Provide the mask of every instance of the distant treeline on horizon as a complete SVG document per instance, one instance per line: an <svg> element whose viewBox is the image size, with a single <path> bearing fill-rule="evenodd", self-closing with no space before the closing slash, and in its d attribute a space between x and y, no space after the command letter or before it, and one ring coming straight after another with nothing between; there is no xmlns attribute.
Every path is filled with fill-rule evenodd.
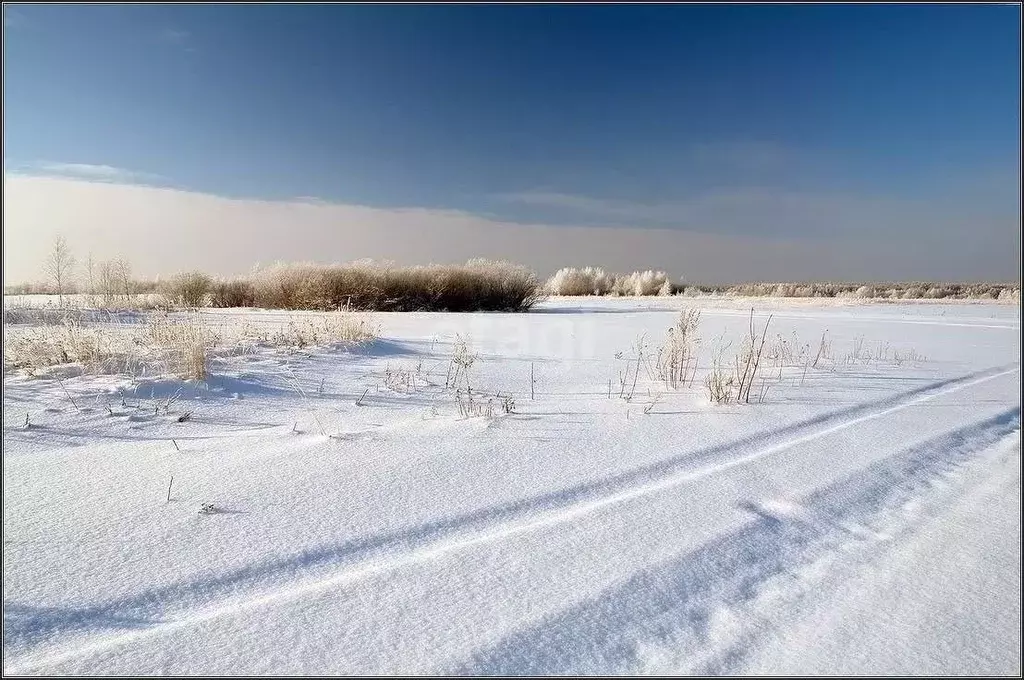
<svg viewBox="0 0 1024 680"><path fill-rule="evenodd" d="M907 300L914 299L955 299L1020 301L1020 283L960 282L756 282L732 284L704 284L671 279L664 271L647 270L625 274L611 273L597 267L563 268L543 283L529 268L511 262L476 259L461 265L396 266L388 264L360 263L329 265L310 263L278 263L239 277L213 277L201 272L186 272L162 279L143 280L132 277L130 264L121 259L77 266L66 252L60 268L51 260L46 266L48 277L39 282L5 286L5 295L59 295L86 295L88 304L98 307L165 306L255 307L275 309L356 309L386 311L525 311L544 296L689 296L839 298Z"/></svg>

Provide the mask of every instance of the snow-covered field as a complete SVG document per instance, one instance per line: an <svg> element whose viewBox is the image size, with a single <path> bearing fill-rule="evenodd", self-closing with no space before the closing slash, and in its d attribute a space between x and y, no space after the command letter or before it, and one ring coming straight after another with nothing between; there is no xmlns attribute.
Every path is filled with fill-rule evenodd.
<svg viewBox="0 0 1024 680"><path fill-rule="evenodd" d="M276 674L997 673L1021 673L1020 306L1001 304L846 304L764 299L754 301L757 329L773 314L751 404L710 404L702 380L720 349L728 361L748 331L749 300L573 298L549 300L528 314L376 314L381 338L362 346L285 351L267 348L212 359L210 379L197 385L169 378L82 376L63 379L5 373L3 406L4 672L24 674ZM685 305L701 308L696 380L675 391L637 363L635 342L643 333L653 355ZM446 386L459 337L475 357L468 369L478 417L469 417ZM217 309L206 313L223 324L245 319L273 325L281 313ZM825 331L830 347L810 366Z"/></svg>

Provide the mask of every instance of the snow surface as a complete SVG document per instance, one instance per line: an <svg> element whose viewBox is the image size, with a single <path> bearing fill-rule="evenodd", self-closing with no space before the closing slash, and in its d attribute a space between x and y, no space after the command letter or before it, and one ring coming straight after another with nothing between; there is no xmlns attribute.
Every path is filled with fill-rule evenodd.
<svg viewBox="0 0 1024 680"><path fill-rule="evenodd" d="M4 378L4 672L19 674L358 674L1021 673L1020 307L994 304L839 305L754 300L758 327L773 313L769 334L816 348L825 329L833 356L813 369L768 366L764 404L711 405L700 383L718 347L747 333L750 300L573 298L549 300L529 314L377 314L382 338L368 345L287 352L269 349L213 360L207 382L97 376ZM632 401L620 399L620 376L633 370L637 335L656 348L684 305L702 308L697 381L675 392L641 371ZM515 396L515 412L465 419L443 386L457 334L478 354L470 370L474 391ZM218 322L279 323L282 313L216 309ZM413 375L391 390L386 376Z"/></svg>

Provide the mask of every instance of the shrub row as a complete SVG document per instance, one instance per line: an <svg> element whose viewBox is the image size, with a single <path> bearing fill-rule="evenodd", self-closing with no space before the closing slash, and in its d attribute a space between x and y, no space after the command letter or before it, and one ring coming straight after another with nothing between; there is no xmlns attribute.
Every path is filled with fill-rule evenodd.
<svg viewBox="0 0 1024 680"><path fill-rule="evenodd" d="M977 299L1020 300L1020 288L1019 284L905 282L901 283L843 283L827 282L805 283L783 283L763 282L726 285L674 284L664 272L651 270L629 274L611 274L598 267L562 268L545 283L544 290L547 294L567 296L596 295L667 295L681 294L688 296L712 295L754 297L842 298L879 299Z"/></svg>
<svg viewBox="0 0 1024 680"><path fill-rule="evenodd" d="M437 265L401 267L355 264L345 265L279 264L254 272L251 276L232 280L206 281L209 303L216 307L256 307L276 309L314 310L349 309L383 311L448 311L452 312L491 311L517 312L528 310L539 298L538 281L533 273L526 268L506 262L472 260L464 265ZM198 276L191 274L171 296L183 300L186 281L194 298Z"/></svg>
<svg viewBox="0 0 1024 680"><path fill-rule="evenodd" d="M100 274L87 291L90 306L107 308L176 307L254 307L303 310L355 309L385 311L526 311L544 294L568 296L595 295L645 296L654 295L892 299L988 299L1020 302L1020 284L907 282L901 283L779 283L763 282L728 285L713 285L674 283L665 272L650 270L617 275L596 267L562 268L541 286L533 273L525 267L504 261L472 260L463 265L437 265L402 267L368 264L324 265L307 263L291 264L279 263L236 279L216 279L199 272L182 273L161 281L129 281L127 264L120 281ZM6 294L54 293L50 288L39 283L6 287Z"/></svg>

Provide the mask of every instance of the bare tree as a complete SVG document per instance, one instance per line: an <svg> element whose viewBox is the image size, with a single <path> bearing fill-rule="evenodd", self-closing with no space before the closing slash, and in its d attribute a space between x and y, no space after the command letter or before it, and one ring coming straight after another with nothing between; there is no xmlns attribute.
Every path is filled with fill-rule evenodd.
<svg viewBox="0 0 1024 680"><path fill-rule="evenodd" d="M75 263L75 259L68 248L64 236L57 236L45 266L45 271L57 292L60 306L63 307L63 294L69 290L73 281L73 270Z"/></svg>
<svg viewBox="0 0 1024 680"><path fill-rule="evenodd" d="M131 277L131 265L126 259L118 259L113 262L115 276L119 287L123 292L127 306L131 308L133 290L134 286Z"/></svg>
<svg viewBox="0 0 1024 680"><path fill-rule="evenodd" d="M88 255L85 265L85 269L89 298L89 304L92 306L97 306L97 291L95 277L95 264L91 251Z"/></svg>
<svg viewBox="0 0 1024 680"><path fill-rule="evenodd" d="M116 303L117 287L117 281L114 269L114 264L110 261L101 261L98 265L98 286L101 300L104 307L111 307Z"/></svg>

